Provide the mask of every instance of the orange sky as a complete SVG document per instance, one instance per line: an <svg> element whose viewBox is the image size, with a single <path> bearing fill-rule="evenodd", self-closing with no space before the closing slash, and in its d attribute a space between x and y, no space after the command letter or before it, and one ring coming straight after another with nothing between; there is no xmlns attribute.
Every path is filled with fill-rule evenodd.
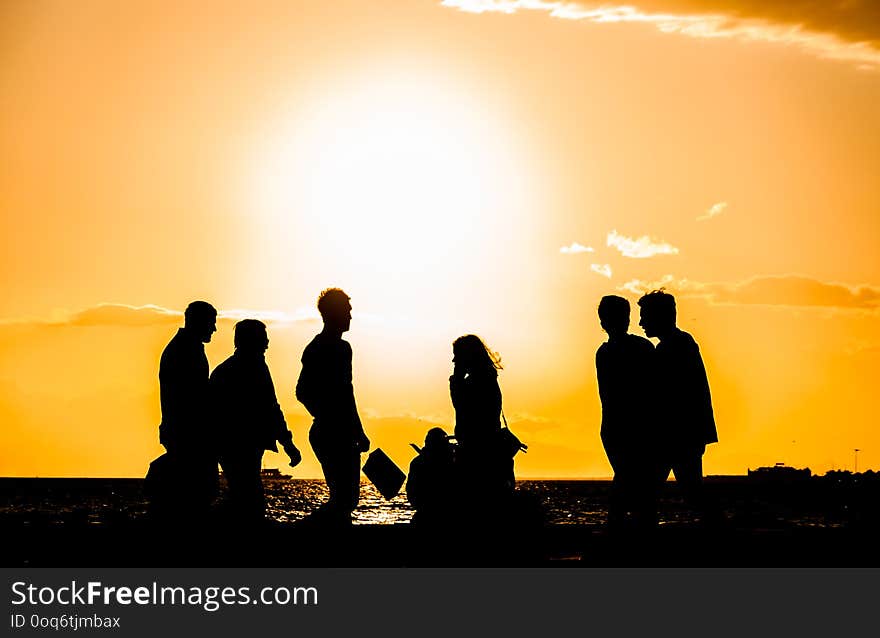
<svg viewBox="0 0 880 638"><path fill-rule="evenodd" d="M531 449L516 461L519 476L594 477L611 473L599 441L594 352L604 338L594 312L600 296L615 293L637 300L639 292L661 284L678 295L680 326L698 339L707 365L721 441L705 455L707 473L736 473L779 461L820 472L852 466L859 447L859 469L880 469L880 436L872 403L880 370L880 179L880 14L865 2L830 8L795 0L782 9L747 0L643 0L630 9L587 3L426 0L415 2L237 3L8 2L0 11L0 229L7 240L0 254L0 476L140 476L158 452L158 358L188 300L206 298L231 317L270 317L269 363L295 438L307 451L308 416L292 395L302 349L319 327L312 309L320 289L339 284L352 295L355 390L369 436L405 468L428 426L453 424L447 384L453 338L476 331L503 356L502 386L507 419ZM207 354L213 368L231 353L233 320L222 321ZM297 477L321 475L309 450Z"/></svg>

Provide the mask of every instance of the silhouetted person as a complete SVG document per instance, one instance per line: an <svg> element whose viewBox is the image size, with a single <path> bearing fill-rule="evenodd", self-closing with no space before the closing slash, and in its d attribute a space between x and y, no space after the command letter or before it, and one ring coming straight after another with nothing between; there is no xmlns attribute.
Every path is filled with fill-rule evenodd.
<svg viewBox="0 0 880 638"><path fill-rule="evenodd" d="M212 372L209 385L211 404L217 433L220 463L227 481L229 506L235 524L245 525L263 521L266 509L261 474L262 458L265 450L278 451L277 442L281 443L293 468L301 461L301 454L294 444L276 396L274 385L264 356L269 342L265 324L255 319L246 319L236 323L234 338L235 352Z"/></svg>
<svg viewBox="0 0 880 638"><path fill-rule="evenodd" d="M653 374L655 352L653 344L645 338L627 333L630 323L630 303L620 296L603 296L598 307L598 313L601 325L609 339L596 351L596 365L599 393L602 406L602 417L600 434L604 449L614 472L609 509L609 525L616 528L628 520L627 513L631 513L633 522L640 526L651 526L654 521L653 497L655 482L652 470L657 466L650 455L655 451L654 431L655 427L649 411L654 408L652 399L655 382Z"/></svg>
<svg viewBox="0 0 880 638"><path fill-rule="evenodd" d="M416 511L412 522L423 528L436 529L446 527L450 522L456 495L455 464L455 449L446 432L442 428L436 427L428 430L423 448L417 450L419 455L411 461L405 490L409 501Z"/></svg>
<svg viewBox="0 0 880 638"><path fill-rule="evenodd" d="M504 506L514 490L514 475L512 454L504 446L501 429L502 396L497 378L501 366L499 358L489 350L477 335L464 335L453 342L453 374L449 377L451 399L455 412L455 437L458 443L456 461L462 483L461 494L479 509L487 512L500 505Z"/></svg>
<svg viewBox="0 0 880 638"><path fill-rule="evenodd" d="M302 368L296 387L296 396L314 418L309 435L309 441L321 465L329 492L329 499L322 509L321 516L326 515L330 522L351 523L350 514L356 508L359 500L360 454L369 450L370 442L363 429L356 405L352 381L352 350L350 344L342 339L342 334L350 329L351 315L350 299L340 288L329 288L320 294L317 305L324 323L323 331L315 336L305 349L302 356Z"/></svg>
<svg viewBox="0 0 880 638"><path fill-rule="evenodd" d="M160 395L162 419L159 429L160 443L165 447L172 462L174 489L164 490L156 505L161 514L186 519L197 519L205 516L216 493L217 481L217 457L208 409L208 390L209 368L204 346L216 330L217 311L206 301L193 301L184 312L184 325L166 346L161 356L159 371Z"/></svg>
<svg viewBox="0 0 880 638"><path fill-rule="evenodd" d="M671 470L691 506L703 515L704 521L716 517L717 513L705 496L702 483L702 459L706 445L718 441L706 370L697 344L691 335L676 327L676 308L674 296L662 291L653 291L640 298L640 324L647 336L660 339L656 351L659 427L662 438L659 447L659 479L664 482Z"/></svg>

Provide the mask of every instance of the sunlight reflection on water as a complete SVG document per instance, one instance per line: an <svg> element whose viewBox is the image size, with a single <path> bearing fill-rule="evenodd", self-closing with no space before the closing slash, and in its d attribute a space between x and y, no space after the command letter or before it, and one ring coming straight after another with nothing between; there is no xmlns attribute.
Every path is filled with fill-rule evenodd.
<svg viewBox="0 0 880 638"><path fill-rule="evenodd" d="M269 518L282 522L291 522L302 520L327 500L328 490L323 480L281 480L264 481ZM362 480L359 504L352 517L353 524L388 524L409 522L414 512L410 506L403 491L390 501L386 500L371 483Z"/></svg>

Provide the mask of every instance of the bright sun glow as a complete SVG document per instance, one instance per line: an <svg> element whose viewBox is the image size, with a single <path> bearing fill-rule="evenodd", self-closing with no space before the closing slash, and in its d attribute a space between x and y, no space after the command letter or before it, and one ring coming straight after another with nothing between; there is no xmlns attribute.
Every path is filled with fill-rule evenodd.
<svg viewBox="0 0 880 638"><path fill-rule="evenodd" d="M286 131L264 145L256 181L256 198L261 217L269 223L273 236L306 238L321 247L322 267L345 280L386 284L407 284L456 275L456 254L491 250L489 238L510 234L524 211L526 178L497 117L487 107L448 87L409 78L341 87L320 102L299 109Z"/></svg>

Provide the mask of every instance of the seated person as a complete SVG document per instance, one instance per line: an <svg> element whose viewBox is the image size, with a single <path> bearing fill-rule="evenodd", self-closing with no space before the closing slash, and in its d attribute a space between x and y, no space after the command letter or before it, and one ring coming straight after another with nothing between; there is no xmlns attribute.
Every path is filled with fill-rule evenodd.
<svg viewBox="0 0 880 638"><path fill-rule="evenodd" d="M406 488L408 500L417 511L412 522L417 525L435 527L447 521L455 501L455 468L454 463L455 449L446 432L442 428L436 427L428 431L423 448L414 447L419 453L410 465Z"/></svg>

